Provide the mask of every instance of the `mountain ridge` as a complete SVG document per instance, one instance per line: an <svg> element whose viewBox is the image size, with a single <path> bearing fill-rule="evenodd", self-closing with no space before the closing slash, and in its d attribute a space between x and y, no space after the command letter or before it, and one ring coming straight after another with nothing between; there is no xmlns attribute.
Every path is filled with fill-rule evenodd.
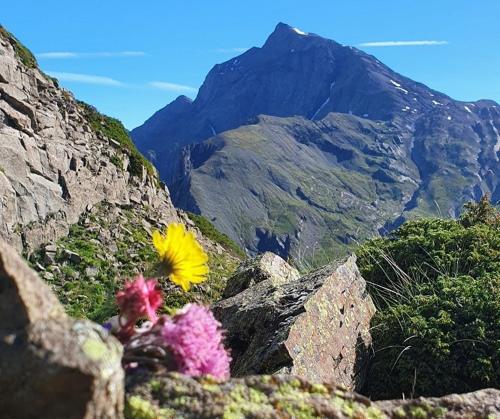
<svg viewBox="0 0 500 419"><path fill-rule="evenodd" d="M186 101L181 113L176 105L178 101L185 100L182 95L162 110L164 122L159 121L157 114L141 126L132 130L131 134L140 150L154 161L159 168L162 178L169 184L175 180L172 168L166 163L175 160L182 146L201 141L219 133L243 125L260 114L276 116L289 116L300 115L310 119L318 119L330 112L350 113L371 119L388 120L404 110L410 114L425 112L437 106L444 106L455 101L446 95L394 72L374 57L355 48L342 45L314 34L307 34L280 22L261 48L253 47L237 57L216 65L209 72L194 101ZM310 50L317 50L310 60ZM171 104L176 110L169 114ZM299 58L290 58L294 54Z"/></svg>

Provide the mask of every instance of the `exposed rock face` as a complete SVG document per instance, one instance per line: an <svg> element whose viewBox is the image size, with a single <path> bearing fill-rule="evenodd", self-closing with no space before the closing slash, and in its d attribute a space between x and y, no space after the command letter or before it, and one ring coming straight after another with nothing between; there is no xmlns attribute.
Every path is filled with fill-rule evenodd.
<svg viewBox="0 0 500 419"><path fill-rule="evenodd" d="M77 102L70 93L57 87L53 80L35 68L27 68L17 56L12 44L5 34L0 34L0 236L19 249L30 251L42 244L51 242L67 233L70 225L77 222L82 213L95 204L106 201L119 205L147 206L157 212L163 219L178 220L166 189L160 188L157 179L143 170L142 174L131 175L129 153L121 144L95 131L88 120L84 107Z"/></svg>
<svg viewBox="0 0 500 419"><path fill-rule="evenodd" d="M367 295L364 281L357 268L355 256L351 256L345 263L330 265L301 278L277 285L272 278L262 281L238 294L215 305L214 313L228 332L226 342L233 352L232 375L237 376L263 373L287 373L307 378L315 382L332 381L352 389L359 387L363 381L363 368L371 339L369 331L370 321L375 311L371 298Z"/></svg>
<svg viewBox="0 0 500 419"><path fill-rule="evenodd" d="M466 201L479 199L483 193L491 193L494 202L500 200L500 106L492 101L460 102L397 73L366 53L313 34L304 33L280 23L261 48L255 48L212 68L193 103L181 97L131 133L142 151L150 153L172 192L173 201L178 207L213 218L215 226L253 254L268 251L318 266L349 250L351 244L393 229L409 218L421 215L457 215Z"/></svg>
<svg viewBox="0 0 500 419"><path fill-rule="evenodd" d="M22 260L14 249L0 240L0 410L5 418L118 418L122 416L123 402L123 371L121 367L122 348L118 341L106 333L102 327L88 321L72 319L65 314L63 308L47 286Z"/></svg>
<svg viewBox="0 0 500 419"><path fill-rule="evenodd" d="M274 285L277 286L290 282L299 278L300 274L296 269L292 267L279 256L269 252L267 252L258 256L243 263L229 280L223 294L223 298L231 297L260 282L268 280Z"/></svg>
<svg viewBox="0 0 500 419"><path fill-rule="evenodd" d="M398 400L375 402L333 384L312 384L298 377L280 375L270 376L252 376L220 383L207 378L194 379L176 374L170 374L162 377L132 376L128 378L126 416L130 418L143 417L180 417L188 419L237 418L257 418L261 419L282 418L331 418L335 419L354 418L375 418L379 419L392 418L494 418L500 416L500 390L489 389L466 394L446 396L442 398L422 398L415 400Z"/></svg>
<svg viewBox="0 0 500 419"><path fill-rule="evenodd" d="M167 188L159 182L155 172L138 152L120 122L100 114L90 106L76 101L68 91L58 88L57 83L38 69L33 56L28 66L19 51L30 53L0 26L0 236L26 255L44 279L52 286L70 314L99 321L117 314L112 302L116 287L120 282L138 273L145 273L155 261L155 252L151 242L151 234L154 229L163 229L172 222L181 222L196 234L206 251L220 256L202 290L205 298L217 298L223 289L228 273L238 262L217 244L203 237L187 216L173 207ZM171 302L181 301L182 297L171 291Z"/></svg>

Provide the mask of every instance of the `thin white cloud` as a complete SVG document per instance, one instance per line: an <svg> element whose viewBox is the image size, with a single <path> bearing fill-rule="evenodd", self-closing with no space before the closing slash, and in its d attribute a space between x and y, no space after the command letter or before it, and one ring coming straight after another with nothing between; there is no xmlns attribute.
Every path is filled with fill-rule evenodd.
<svg viewBox="0 0 500 419"><path fill-rule="evenodd" d="M155 81L148 83L149 86L157 89L176 92L194 92L198 91L198 89L194 87L185 85L167 82L158 81Z"/></svg>
<svg viewBox="0 0 500 419"><path fill-rule="evenodd" d="M107 52L73 52L58 51L54 52L46 52L35 54L37 58L42 59L56 59L79 58L93 58L116 57L138 57L147 55L142 51L129 51Z"/></svg>
<svg viewBox="0 0 500 419"><path fill-rule="evenodd" d="M233 48L220 48L216 50L216 52L223 53L242 53L246 51L251 48L239 47L235 47Z"/></svg>
<svg viewBox="0 0 500 419"><path fill-rule="evenodd" d="M36 57L40 59L59 59L70 58L74 58L78 56L78 54L71 52L45 52L47 53L42 53L36 54Z"/></svg>
<svg viewBox="0 0 500 419"><path fill-rule="evenodd" d="M417 40L413 41L390 41L372 42L368 42L362 43L357 46L361 47L393 47L416 46L426 46L443 45L447 45L449 41L431 40Z"/></svg>
<svg viewBox="0 0 500 419"><path fill-rule="evenodd" d="M62 72L46 72L51 76L56 78L61 81L73 82L80 83L121 87L126 86L122 82L108 77L93 75L76 73Z"/></svg>

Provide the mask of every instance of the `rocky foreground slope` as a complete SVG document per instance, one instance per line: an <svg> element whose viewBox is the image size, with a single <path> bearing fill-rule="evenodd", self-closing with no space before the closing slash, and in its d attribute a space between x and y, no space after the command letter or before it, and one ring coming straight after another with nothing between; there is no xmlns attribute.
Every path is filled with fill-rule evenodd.
<svg viewBox="0 0 500 419"><path fill-rule="evenodd" d="M254 48L211 69L194 102L182 96L154 115L142 126L131 131L138 148L150 156L169 185L176 205L211 218L217 227L251 252L270 251L318 266L356 241L388 231L416 215L457 216L464 202L490 193L494 202L500 200L500 106L492 101L460 102L396 73L375 58L361 51L312 34L308 34L280 23L261 48Z"/></svg>
<svg viewBox="0 0 500 419"><path fill-rule="evenodd" d="M4 418L101 418L159 419L165 418L342 418L494 418L500 414L500 391L487 389L468 394L410 400L372 401L331 382L326 383L312 382L290 375L266 375L235 378L222 382L209 377L193 378L177 374L124 371L120 364L122 348L119 342L100 326L90 322L70 318L47 286L22 260L13 248L0 241L0 330L0 372L0 409ZM305 335L315 329L315 324L309 323Z"/></svg>

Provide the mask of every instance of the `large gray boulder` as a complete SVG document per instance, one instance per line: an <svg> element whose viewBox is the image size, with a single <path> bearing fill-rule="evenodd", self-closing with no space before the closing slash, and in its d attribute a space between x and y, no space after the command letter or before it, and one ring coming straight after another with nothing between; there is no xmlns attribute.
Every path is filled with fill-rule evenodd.
<svg viewBox="0 0 500 419"><path fill-rule="evenodd" d="M118 418L122 417L124 389L123 385L124 375L121 365L122 348L119 342L108 334L102 327L89 321L75 320L66 315L63 308L49 288L24 262L11 247L0 240L0 415L4 418L45 418L49 419L94 418Z"/></svg>
<svg viewBox="0 0 500 419"><path fill-rule="evenodd" d="M237 377L251 374L286 373L300 376L315 382L333 381L350 389L360 388L364 377L364 368L371 340L369 331L371 318L375 312L375 307L365 288L365 283L356 265L356 257L352 256L344 262L329 265L301 278L278 284L272 278L259 282L240 293L214 305L214 313L227 331L226 341L232 352L232 375Z"/></svg>

